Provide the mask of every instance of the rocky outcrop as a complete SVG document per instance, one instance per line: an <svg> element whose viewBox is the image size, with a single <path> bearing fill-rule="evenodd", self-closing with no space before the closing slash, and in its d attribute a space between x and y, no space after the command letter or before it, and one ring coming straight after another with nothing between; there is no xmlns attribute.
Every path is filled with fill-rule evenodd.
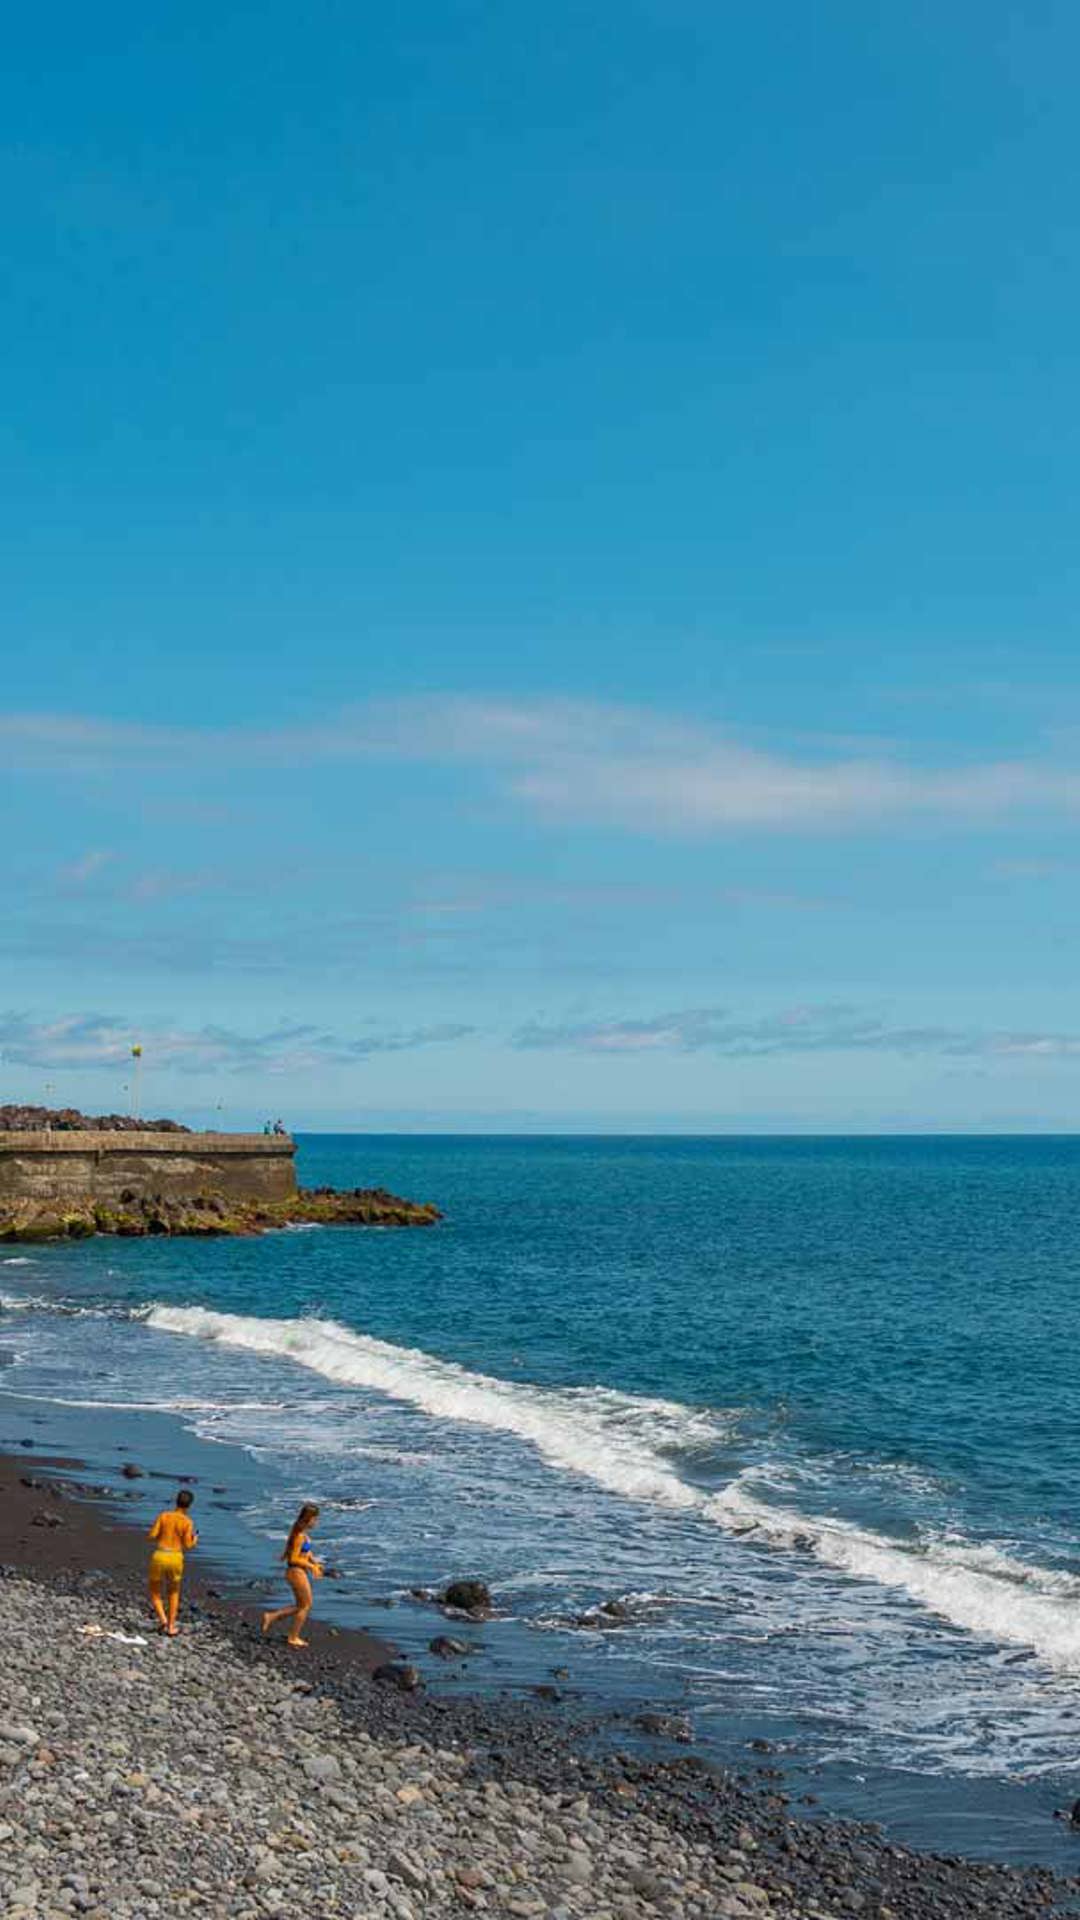
<svg viewBox="0 0 1080 1920"><path fill-rule="evenodd" d="M168 1119L143 1120L130 1115L114 1114L87 1116L72 1108L51 1109L41 1106L8 1103L0 1106L0 1131L21 1132L49 1131L54 1132L90 1131L107 1132L146 1132L188 1134L191 1130L177 1121Z"/></svg>
<svg viewBox="0 0 1080 1920"><path fill-rule="evenodd" d="M0 1201L0 1241L39 1241L88 1238L101 1233L127 1237L166 1236L248 1236L300 1224L400 1227L432 1225L442 1217L437 1206L402 1199L381 1188L346 1191L320 1188L301 1190L284 1199L263 1201L234 1199L211 1192L183 1198L127 1192L114 1203L79 1195L67 1203L61 1198Z"/></svg>

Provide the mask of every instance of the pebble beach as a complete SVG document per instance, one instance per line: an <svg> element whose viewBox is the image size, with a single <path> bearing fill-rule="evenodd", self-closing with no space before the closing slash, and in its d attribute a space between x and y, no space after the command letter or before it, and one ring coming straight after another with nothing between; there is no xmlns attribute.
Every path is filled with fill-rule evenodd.
<svg viewBox="0 0 1080 1920"><path fill-rule="evenodd" d="M705 1767L699 1759L596 1752L585 1733L515 1702L443 1698L423 1687L407 1692L372 1676L390 1650L367 1637L315 1634L309 1653L262 1642L248 1609L193 1585L175 1643L153 1633L139 1578L143 1539L77 1499L58 1500L24 1462L6 1462L0 1607L6 1653L0 1678L0 1912L9 1920L148 1920L179 1911L246 1919L287 1912L419 1920L420 1915L477 1912L567 1920L619 1920L658 1914L673 1920L847 1920L934 1920L934 1916L1024 1916L1067 1911L1076 1890L1042 1872L928 1857L895 1846L872 1826L809 1819L772 1785Z"/></svg>

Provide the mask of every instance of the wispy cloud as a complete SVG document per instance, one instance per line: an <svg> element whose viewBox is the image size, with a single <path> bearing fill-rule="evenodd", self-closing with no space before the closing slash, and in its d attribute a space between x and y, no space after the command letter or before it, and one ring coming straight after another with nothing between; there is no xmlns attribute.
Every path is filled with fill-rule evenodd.
<svg viewBox="0 0 1080 1920"><path fill-rule="evenodd" d="M558 1025L535 1021L520 1027L513 1037L513 1045L522 1050L549 1049L612 1055L713 1052L732 1057L752 1058L828 1052L863 1052L937 1056L958 1059L1001 1059L1066 1060L1080 1057L1080 1034L997 1031L895 1025L883 1017L841 1005L795 1006L749 1022L726 1008L710 1007L677 1010L643 1019L578 1021Z"/></svg>
<svg viewBox="0 0 1080 1920"><path fill-rule="evenodd" d="M474 1029L454 1023L341 1037L312 1025L282 1023L267 1031L246 1033L214 1024L191 1030L146 1025L136 1028L117 1017L91 1013L70 1014L42 1022L19 1012L0 1013L0 1065L59 1071L115 1069L129 1061L133 1042L142 1044L147 1062L187 1073L287 1073L322 1067L354 1064L374 1055L403 1052L467 1038Z"/></svg>
<svg viewBox="0 0 1080 1920"><path fill-rule="evenodd" d="M580 818L645 831L708 833L749 827L797 830L866 826L904 816L976 818L1034 808L1074 809L1080 805L1080 775L1074 769L1031 762L999 762L943 767L917 766L871 753L780 755L705 728L617 709L554 707L524 715L498 708L488 710L483 731L513 758L507 776L511 791L541 813L556 819Z"/></svg>
<svg viewBox="0 0 1080 1920"><path fill-rule="evenodd" d="M193 872L160 866L133 870L114 850L94 848L61 867L55 877L60 894L83 894L92 890L97 903L105 901L160 902L219 889L229 884L224 875L205 871Z"/></svg>
<svg viewBox="0 0 1080 1920"><path fill-rule="evenodd" d="M117 857L109 849L95 848L87 851L78 858L61 867L57 876L61 889L67 891L80 891L90 885Z"/></svg>
<svg viewBox="0 0 1080 1920"><path fill-rule="evenodd" d="M1029 859L1013 859L996 861L990 870L995 877L1009 879L1049 879L1064 875L1075 874L1080 866L1080 861L1074 859L1033 857Z"/></svg>
<svg viewBox="0 0 1080 1920"><path fill-rule="evenodd" d="M594 702L441 696L355 706L324 721L277 728L174 728L76 716L0 714L0 754L9 767L86 774L136 766L158 773L211 766L247 770L384 759L465 765L531 812L554 822L591 822L641 833L716 834L742 829L800 831L869 828L900 819L965 820L1080 808L1080 772L1070 759L1033 758L917 764L875 744L863 750L810 742L801 750L771 751L731 731L627 707Z"/></svg>

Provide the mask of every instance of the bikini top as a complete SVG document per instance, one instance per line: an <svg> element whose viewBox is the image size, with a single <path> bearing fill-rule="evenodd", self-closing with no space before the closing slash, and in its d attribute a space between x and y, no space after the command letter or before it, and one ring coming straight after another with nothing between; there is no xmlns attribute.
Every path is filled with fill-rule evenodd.
<svg viewBox="0 0 1080 1920"><path fill-rule="evenodd" d="M288 1563L291 1567L298 1565L303 1557L312 1554L312 1546L309 1537L305 1535L302 1540L294 1545L290 1554Z"/></svg>

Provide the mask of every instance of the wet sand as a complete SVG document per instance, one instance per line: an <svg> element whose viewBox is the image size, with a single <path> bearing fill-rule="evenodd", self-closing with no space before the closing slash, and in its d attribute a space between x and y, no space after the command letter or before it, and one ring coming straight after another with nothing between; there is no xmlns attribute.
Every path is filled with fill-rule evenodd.
<svg viewBox="0 0 1080 1920"><path fill-rule="evenodd" d="M145 1601L149 1546L143 1526L129 1524L115 1514L116 1490L85 1475L81 1461L24 1448L16 1454L0 1455L0 1564L63 1591L91 1595L97 1589ZM196 1552L188 1556L184 1582L182 1619L207 1617L241 1638L257 1635L263 1609L289 1603L288 1589L282 1579L280 1596L264 1582L255 1594L248 1582ZM395 1657L396 1648L361 1629L327 1624L314 1611L308 1626L311 1657L321 1673L337 1670L366 1674ZM178 1481L161 1486L160 1505L171 1505ZM132 1483L133 1497L147 1477L142 1471ZM144 1603L149 1630L154 1624L148 1601Z"/></svg>

